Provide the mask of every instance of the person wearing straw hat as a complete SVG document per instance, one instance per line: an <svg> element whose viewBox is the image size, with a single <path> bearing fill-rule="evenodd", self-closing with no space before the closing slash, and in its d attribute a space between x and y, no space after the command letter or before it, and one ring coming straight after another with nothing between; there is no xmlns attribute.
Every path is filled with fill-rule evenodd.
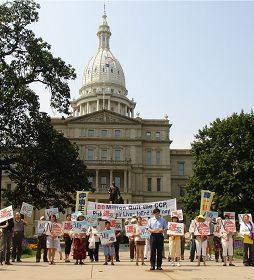
<svg viewBox="0 0 254 280"><path fill-rule="evenodd" d="M206 262L205 261L206 257L207 243L207 236L205 235L196 235L195 241L196 247L196 252L198 259L198 264L196 265L200 266L201 256L202 254L203 262L204 266L206 266ZM194 221L194 225L199 231L200 226L205 222L206 218L202 215L198 215L195 219Z"/></svg>

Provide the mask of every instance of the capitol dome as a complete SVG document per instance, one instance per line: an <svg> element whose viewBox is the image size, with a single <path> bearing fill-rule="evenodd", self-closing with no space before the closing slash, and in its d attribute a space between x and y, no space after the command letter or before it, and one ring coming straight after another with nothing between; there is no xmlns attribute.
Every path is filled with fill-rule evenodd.
<svg viewBox="0 0 254 280"><path fill-rule="evenodd" d="M79 94L81 94L79 98L71 103L75 117L104 109L114 111L120 114L133 117L134 113L135 104L134 100L129 100L127 96L128 92L125 86L125 78L123 70L119 62L112 53L110 49L109 40L111 35L110 28L107 22L105 10L97 34L99 40L99 44L97 52L90 60L85 69Z"/></svg>

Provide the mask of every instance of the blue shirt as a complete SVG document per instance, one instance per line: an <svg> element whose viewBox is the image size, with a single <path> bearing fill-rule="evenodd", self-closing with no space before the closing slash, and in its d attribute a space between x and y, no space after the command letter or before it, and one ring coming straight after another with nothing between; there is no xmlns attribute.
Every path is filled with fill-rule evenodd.
<svg viewBox="0 0 254 280"><path fill-rule="evenodd" d="M155 217L152 217L148 222L148 228L151 229L162 229L166 230L167 228L167 223L165 219L161 217L160 216L157 220Z"/></svg>

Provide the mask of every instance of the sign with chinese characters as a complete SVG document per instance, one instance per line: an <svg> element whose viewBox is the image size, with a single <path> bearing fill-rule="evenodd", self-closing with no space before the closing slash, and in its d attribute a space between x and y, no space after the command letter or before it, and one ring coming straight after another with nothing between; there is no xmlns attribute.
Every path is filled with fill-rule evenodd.
<svg viewBox="0 0 254 280"><path fill-rule="evenodd" d="M89 192L81 191L77 191L76 198L76 205L75 212L79 212L78 211L82 212L86 214L87 206L88 196Z"/></svg>
<svg viewBox="0 0 254 280"><path fill-rule="evenodd" d="M88 228L88 224L87 221L72 221L72 232L75 233L86 233Z"/></svg>
<svg viewBox="0 0 254 280"><path fill-rule="evenodd" d="M48 209L45 209L45 216L46 220L50 220L50 217L53 213L56 217L56 219L59 219L59 213L58 208L52 208Z"/></svg>
<svg viewBox="0 0 254 280"><path fill-rule="evenodd" d="M132 236L133 236L134 232L134 226L136 225L126 225L125 228L125 232L127 237Z"/></svg>
<svg viewBox="0 0 254 280"><path fill-rule="evenodd" d="M72 222L70 221L66 221L62 223L62 227L63 233L67 233L67 235L70 231L71 229L72 231Z"/></svg>
<svg viewBox="0 0 254 280"><path fill-rule="evenodd" d="M221 229L222 233L232 233L236 232L236 229L235 220L222 220L222 225Z"/></svg>
<svg viewBox="0 0 254 280"><path fill-rule="evenodd" d="M226 217L231 220L235 220L235 212L225 212L223 213L224 219Z"/></svg>
<svg viewBox="0 0 254 280"><path fill-rule="evenodd" d="M208 221L202 222L195 222L194 220L194 235L210 235L210 223Z"/></svg>
<svg viewBox="0 0 254 280"><path fill-rule="evenodd" d="M22 206L20 212L22 214L28 217L32 217L33 207L32 205L24 202L23 201Z"/></svg>
<svg viewBox="0 0 254 280"><path fill-rule="evenodd" d="M9 206L5 208L0 210L0 223L1 223L14 217L13 213L13 209L12 206Z"/></svg>
<svg viewBox="0 0 254 280"><path fill-rule="evenodd" d="M101 246L102 245L106 245L110 243L112 243L116 241L115 232L112 228L111 230L105 230L100 233Z"/></svg>
<svg viewBox="0 0 254 280"><path fill-rule="evenodd" d="M200 214L203 215L205 211L210 211L212 200L213 202L213 198L215 194L215 192L212 192L208 190L201 190L201 199L200 210Z"/></svg>
<svg viewBox="0 0 254 280"><path fill-rule="evenodd" d="M168 224L168 228L167 233L169 235L184 235L184 224L182 223L169 222Z"/></svg>
<svg viewBox="0 0 254 280"><path fill-rule="evenodd" d="M116 230L122 230L122 220L120 219L116 220L110 220L110 228Z"/></svg>
<svg viewBox="0 0 254 280"><path fill-rule="evenodd" d="M175 216L177 216L180 222L181 221L183 220L183 213L182 209L178 210L171 211L171 218Z"/></svg>

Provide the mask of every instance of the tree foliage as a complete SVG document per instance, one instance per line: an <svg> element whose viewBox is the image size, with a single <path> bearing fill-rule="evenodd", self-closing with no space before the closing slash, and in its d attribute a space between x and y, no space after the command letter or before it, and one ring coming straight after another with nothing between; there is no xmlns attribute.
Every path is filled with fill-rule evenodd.
<svg viewBox="0 0 254 280"><path fill-rule="evenodd" d="M238 213L253 212L254 208L254 118L253 111L249 114L242 112L238 114L235 113L231 116L225 119L216 119L210 126L206 126L198 132L192 145L192 152L195 162L193 170L193 175L190 179L190 181L186 188L186 192L183 200L185 211L188 215L192 216L198 213L200 205L200 190L205 189L216 192L215 198L219 212L228 211L234 211Z"/></svg>
<svg viewBox="0 0 254 280"><path fill-rule="evenodd" d="M53 56L50 51L50 45L41 38L37 38L32 30L29 29L29 25L38 21L38 13L39 5L32 0L16 1L7 2L0 5L0 128L0 150L25 145L29 142L33 132L33 122L37 117L40 105L38 97L31 87L34 83L41 83L51 92L50 105L61 113L69 113L69 108L70 91L67 81L76 77L74 70L70 65L66 65L61 58Z"/></svg>
<svg viewBox="0 0 254 280"><path fill-rule="evenodd" d="M43 116L35 122L35 129L37 133L34 144L21 150L19 154L19 159L15 165L10 168L9 173L10 178L16 185L15 189L3 192L7 205L12 204L15 208L20 207L23 201L30 203L38 209L53 206L58 207L61 211L69 207L74 207L75 199L75 194L77 190L89 190L89 183L87 179L86 168L83 162L78 159L78 149L73 146L68 139L65 138L62 133L57 132L52 126L49 118Z"/></svg>

